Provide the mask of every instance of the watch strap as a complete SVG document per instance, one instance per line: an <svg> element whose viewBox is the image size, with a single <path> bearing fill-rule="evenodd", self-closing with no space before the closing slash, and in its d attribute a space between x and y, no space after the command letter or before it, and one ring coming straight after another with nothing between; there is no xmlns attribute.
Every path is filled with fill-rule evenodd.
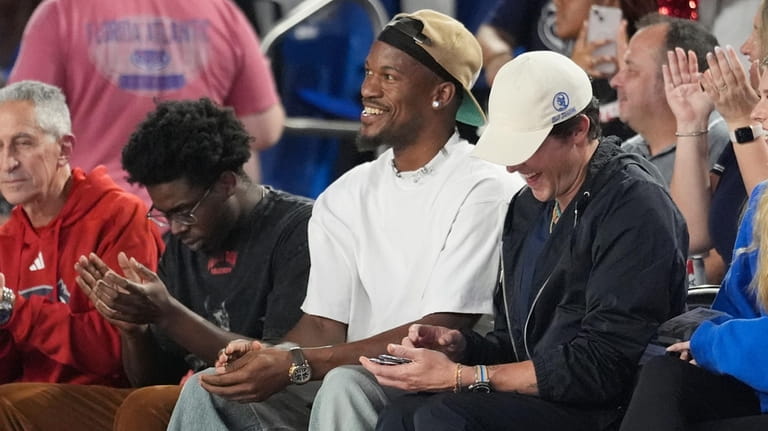
<svg viewBox="0 0 768 431"><path fill-rule="evenodd" d="M307 362L302 350L301 347L295 346L297 347L291 347L289 350L290 353L292 358L293 365L301 365Z"/></svg>
<svg viewBox="0 0 768 431"><path fill-rule="evenodd" d="M311 380L312 372L310 365L304 356L301 347L293 347L289 349L292 359L292 363L288 371L289 380L292 384L303 385Z"/></svg>
<svg viewBox="0 0 768 431"><path fill-rule="evenodd" d="M486 365L475 365L475 382L467 388L472 392L483 392L488 393L492 391L492 388Z"/></svg>

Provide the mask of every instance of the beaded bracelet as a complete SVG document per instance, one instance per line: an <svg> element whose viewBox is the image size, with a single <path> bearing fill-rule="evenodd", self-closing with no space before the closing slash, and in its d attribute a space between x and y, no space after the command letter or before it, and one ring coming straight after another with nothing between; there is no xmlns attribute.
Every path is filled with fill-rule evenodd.
<svg viewBox="0 0 768 431"><path fill-rule="evenodd" d="M457 393L461 392L462 385L461 378L461 371L463 367L463 365L461 364L457 364L456 369L455 377L456 381L453 393Z"/></svg>

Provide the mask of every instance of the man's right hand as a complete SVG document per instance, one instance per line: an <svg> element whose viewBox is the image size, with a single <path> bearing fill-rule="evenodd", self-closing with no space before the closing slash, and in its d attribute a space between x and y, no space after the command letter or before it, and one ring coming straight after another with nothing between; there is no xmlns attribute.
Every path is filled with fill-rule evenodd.
<svg viewBox="0 0 768 431"><path fill-rule="evenodd" d="M140 263L121 252L118 256L118 262L126 277L121 276L107 266L99 257L92 253L88 257L82 256L75 267L79 275L76 280L79 286L84 290L100 313L106 318L113 322L122 322L136 325L161 324L163 319L168 317L172 299L165 286L156 274Z"/></svg>
<svg viewBox="0 0 768 431"><path fill-rule="evenodd" d="M712 102L704 91L700 84L700 74L698 68L698 61L694 51L685 52L681 47L667 52L668 65L662 65L662 73L666 98L669 106L675 116L679 132L707 131L708 119L714 107Z"/></svg>
<svg viewBox="0 0 768 431"><path fill-rule="evenodd" d="M466 341L462 333L458 330L448 328L440 326L417 324L409 326L408 336L402 339L402 345L407 347L426 348L439 351L443 353L454 362L458 362L466 348Z"/></svg>

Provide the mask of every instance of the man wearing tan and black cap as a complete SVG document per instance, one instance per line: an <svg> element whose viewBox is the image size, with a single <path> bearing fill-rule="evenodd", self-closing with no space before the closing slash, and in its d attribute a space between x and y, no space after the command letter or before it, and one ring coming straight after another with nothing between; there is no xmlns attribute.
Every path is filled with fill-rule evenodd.
<svg viewBox="0 0 768 431"><path fill-rule="evenodd" d="M492 295L498 279L499 245L505 207L516 181L497 166L469 156L473 147L456 134L456 121L481 126L485 117L469 90L481 68L481 49L471 33L454 19L430 10L396 16L382 31L366 59L366 75L361 90L363 106L358 144L362 147L388 146L388 150L373 162L357 166L331 185L317 200L309 226L311 267L303 318L285 337L281 346L269 347L256 341L232 343L223 351L215 371L195 376L185 385L168 429L373 429L380 409L399 391L385 391L358 363L359 356L374 357L386 353L387 344L401 342L413 322L457 328L471 327L479 315L492 312Z"/></svg>
<svg viewBox="0 0 768 431"><path fill-rule="evenodd" d="M521 55L500 69L492 87L489 104L489 123L473 155L507 167L508 172L520 172L528 185L510 201L502 239L503 282L495 297L495 330L484 337L471 331L428 326L413 327L402 345L390 346L389 354L410 358L411 363L388 368L361 359L382 384L421 394L398 397L381 415L377 430L605 430L620 419L620 406L631 389L638 361L658 325L682 310L685 296L685 267L688 238L684 222L648 161L620 150L617 138L599 139L598 108L586 73L568 58L552 52L536 51ZM422 392L444 392L434 396Z"/></svg>

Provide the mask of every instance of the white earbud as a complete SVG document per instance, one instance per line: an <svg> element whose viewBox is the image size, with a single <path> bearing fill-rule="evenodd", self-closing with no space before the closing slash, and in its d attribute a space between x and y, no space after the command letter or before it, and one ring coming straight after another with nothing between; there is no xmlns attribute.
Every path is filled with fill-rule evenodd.
<svg viewBox="0 0 768 431"><path fill-rule="evenodd" d="M435 109L436 109L440 107L440 102L436 100L433 100L431 106Z"/></svg>

